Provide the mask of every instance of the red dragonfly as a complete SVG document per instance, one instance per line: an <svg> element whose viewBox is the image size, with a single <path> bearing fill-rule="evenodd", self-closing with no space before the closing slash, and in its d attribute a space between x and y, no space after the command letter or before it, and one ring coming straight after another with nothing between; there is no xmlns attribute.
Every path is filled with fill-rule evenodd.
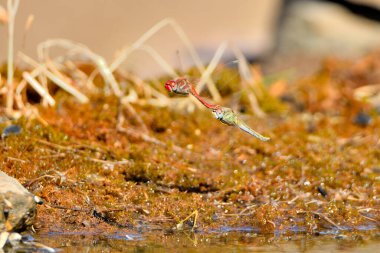
<svg viewBox="0 0 380 253"><path fill-rule="evenodd" d="M182 77L174 80L168 80L165 84L165 88L170 92L183 95L187 95L191 94L195 97L206 107L212 110L216 118L223 123L230 126L235 126L239 128L249 134L263 141L267 141L271 139L262 135L258 133L249 127L245 122L241 120L238 116L232 109L218 105L209 104L197 93L192 83L185 78Z"/></svg>
<svg viewBox="0 0 380 253"><path fill-rule="evenodd" d="M187 79L183 77L181 77L174 80L168 80L165 84L165 88L170 92L171 92L182 95L187 95L191 94L192 95L196 98L206 107L210 109L216 109L220 107L219 105L214 105L207 102L197 93L192 83Z"/></svg>

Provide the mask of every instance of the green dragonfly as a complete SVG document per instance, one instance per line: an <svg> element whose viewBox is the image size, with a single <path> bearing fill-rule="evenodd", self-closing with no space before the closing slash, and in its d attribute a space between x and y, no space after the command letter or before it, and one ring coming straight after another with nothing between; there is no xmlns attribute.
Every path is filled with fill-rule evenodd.
<svg viewBox="0 0 380 253"><path fill-rule="evenodd" d="M230 126L234 126L239 128L245 132L257 138L262 141L267 141L271 139L262 135L258 133L248 126L245 122L241 120L238 116L231 108L223 107L219 105L214 105L206 102L196 91L192 83L185 78L181 77L174 80L168 80L165 84L165 88L170 92L183 95L187 95L191 94L200 101L203 105L209 109L211 109L216 118L226 125Z"/></svg>

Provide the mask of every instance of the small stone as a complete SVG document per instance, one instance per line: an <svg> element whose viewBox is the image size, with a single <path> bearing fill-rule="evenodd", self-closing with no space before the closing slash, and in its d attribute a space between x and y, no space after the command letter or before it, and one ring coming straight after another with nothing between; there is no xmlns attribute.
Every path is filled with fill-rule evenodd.
<svg viewBox="0 0 380 253"><path fill-rule="evenodd" d="M37 204L42 205L43 204L43 200L39 197L38 196L34 196L34 200L36 203Z"/></svg>
<svg viewBox="0 0 380 253"><path fill-rule="evenodd" d="M371 116L366 113L362 111L361 111L355 116L354 121L354 122L356 125L364 127L369 125L370 124L372 119L371 120Z"/></svg>
<svg viewBox="0 0 380 253"><path fill-rule="evenodd" d="M12 246L16 246L15 245L19 244L19 242L20 242L22 238L21 234L17 233L11 233L8 238L8 240Z"/></svg>
<svg viewBox="0 0 380 253"><path fill-rule="evenodd" d="M127 234L125 236L126 241L127 240L133 240L135 239L131 236Z"/></svg>
<svg viewBox="0 0 380 253"><path fill-rule="evenodd" d="M5 245L9 236L10 233L8 232L1 232L0 237L0 249L2 249Z"/></svg>
<svg viewBox="0 0 380 253"><path fill-rule="evenodd" d="M176 227L177 230L182 230L183 228L183 223L181 222L177 224Z"/></svg>
<svg viewBox="0 0 380 253"><path fill-rule="evenodd" d="M91 225L89 221L85 220L82 222L82 225L85 227L90 227Z"/></svg>
<svg viewBox="0 0 380 253"><path fill-rule="evenodd" d="M11 125L5 128L4 129L1 135L2 140L3 139L11 135L16 135L20 134L22 130L20 126L16 125Z"/></svg>
<svg viewBox="0 0 380 253"><path fill-rule="evenodd" d="M0 171L0 210L2 215L0 215L0 230L11 232L12 231L21 231L26 228L32 225L36 214L36 205L35 196L31 193L19 183L16 179L9 176L5 172Z"/></svg>
<svg viewBox="0 0 380 253"><path fill-rule="evenodd" d="M333 238L340 240L345 239L348 237L345 235L339 234L341 235L337 235Z"/></svg>
<svg viewBox="0 0 380 253"><path fill-rule="evenodd" d="M326 191L322 186L318 186L317 189L320 194L324 197L328 196L327 195L327 192Z"/></svg>
<svg viewBox="0 0 380 253"><path fill-rule="evenodd" d="M24 235L22 237L22 241L25 242L31 242L35 241L34 237L29 234Z"/></svg>

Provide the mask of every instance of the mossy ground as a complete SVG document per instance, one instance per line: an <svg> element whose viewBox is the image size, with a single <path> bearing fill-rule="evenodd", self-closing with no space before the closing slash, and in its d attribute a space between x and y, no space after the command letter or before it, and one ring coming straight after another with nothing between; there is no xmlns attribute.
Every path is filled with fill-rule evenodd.
<svg viewBox="0 0 380 253"><path fill-rule="evenodd" d="M271 137L271 142L261 142L238 129L226 126L215 120L209 111L199 110L192 114L186 114L167 109L144 106L134 106L148 128L149 134L166 145L159 145L144 141L138 134L127 134L116 129L118 106L116 97L93 96L89 104L80 104L73 98L56 94L60 98L55 108L39 108L42 118L48 122L48 127L25 118L11 123L22 126L22 134L7 137L0 142L0 159L2 170L15 177L33 193L43 198L46 203L38 207L38 218L34 228L41 233L53 231L86 231L94 233L108 232L124 229L171 230L188 215L197 210L196 230L209 231L223 227L249 227L258 233L283 233L306 232L315 233L326 230L378 230L380 221L380 119L376 110L367 104L355 101L352 94L354 88L371 83L380 83L380 58L377 53L354 63L335 60L326 61L319 72L309 78L296 81L282 98L285 102L272 98L280 107L267 106L271 112L263 119L250 116L243 117L255 130ZM125 128L136 133L143 131L131 115L126 114ZM363 126L355 124L355 116L360 110L371 116L370 124ZM223 84L221 78L216 81L223 89L225 97L234 90ZM184 223L183 229L191 229L194 224L194 216ZM230 69L222 75L232 75L235 81L236 75ZM264 109L269 100L261 101ZM9 122L0 124L1 131ZM176 146L184 148L179 151Z"/></svg>

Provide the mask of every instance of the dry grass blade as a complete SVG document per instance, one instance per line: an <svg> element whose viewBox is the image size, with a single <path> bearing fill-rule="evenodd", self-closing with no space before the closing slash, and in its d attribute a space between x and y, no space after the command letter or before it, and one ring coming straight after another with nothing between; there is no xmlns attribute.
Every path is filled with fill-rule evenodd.
<svg viewBox="0 0 380 253"><path fill-rule="evenodd" d="M25 32L28 31L31 27L34 21L34 15L32 14L30 14L27 19L26 23L25 24L24 30Z"/></svg>
<svg viewBox="0 0 380 253"><path fill-rule="evenodd" d="M27 83L25 79L19 83L19 84L16 89L15 96L15 101L19 109L25 109L25 105L23 101L22 94L22 92L27 85Z"/></svg>
<svg viewBox="0 0 380 253"><path fill-rule="evenodd" d="M8 52L7 63L7 86L6 109L9 114L13 109L14 93L14 86L13 82L14 68L13 64L14 56L14 32L15 18L18 8L20 0L8 0L7 2L8 16L9 20L8 21L8 47L7 54Z"/></svg>
<svg viewBox="0 0 380 253"><path fill-rule="evenodd" d="M130 104L128 101L119 101L120 107L119 105L119 110L118 121L120 117L120 114L124 113L123 112L121 107L125 107L127 109L128 113L132 115L136 120L142 128L143 132L148 133L149 131L147 127L142 119L137 113L134 109Z"/></svg>
<svg viewBox="0 0 380 253"><path fill-rule="evenodd" d="M43 68L43 71L46 76L57 85L75 97L82 103L88 103L89 100L87 96L80 92L72 86L53 74L49 71L47 69Z"/></svg>
<svg viewBox="0 0 380 253"><path fill-rule="evenodd" d="M233 53L234 53L236 58L238 61L238 68L240 76L248 83L253 83L254 81L252 74L251 74L248 62L244 55L241 51L237 46L233 45L232 47Z"/></svg>
<svg viewBox="0 0 380 253"><path fill-rule="evenodd" d="M196 228L197 224L197 221L199 214L198 210L196 210L194 211L184 219L178 222L176 226L176 227L178 230L182 230L183 228L183 224L192 217L194 216L194 219L193 224L191 230L192 231Z"/></svg>
<svg viewBox="0 0 380 253"><path fill-rule="evenodd" d="M26 82L25 77L19 84L16 89L15 94L15 100L19 109L21 109L25 108L25 105L22 98L22 92L26 86L27 84L27 80ZM37 66L33 71L29 73L30 77L34 78L42 73L42 69ZM42 85L43 89L48 90L46 89L45 89Z"/></svg>
<svg viewBox="0 0 380 253"><path fill-rule="evenodd" d="M128 129L123 126L125 121L125 119L124 115L122 111L122 104L119 105L118 113L117 124L116 128L118 132L123 133L135 139L139 139L149 143L164 147L167 147L167 144L151 136L150 136L146 133L142 133L129 128ZM185 150L178 146L174 145L173 150L180 153L187 153L190 151Z"/></svg>
<svg viewBox="0 0 380 253"><path fill-rule="evenodd" d="M202 90L207 81L211 79L211 75L213 71L214 71L221 59L221 58L227 47L227 43L223 42L218 48L216 51L214 56L208 66L202 74L202 76L199 82L196 87L196 90L200 93ZM218 91L215 86L209 85L208 88L209 89L211 94L216 94L216 98L215 99L216 101L220 101L221 97Z"/></svg>
<svg viewBox="0 0 380 253"><path fill-rule="evenodd" d="M96 65L99 72L101 74L105 81L111 88L113 92L116 96L121 97L122 95L119 85L113 75L111 70L108 66L104 58L96 54L92 51L86 46L82 44L68 40L64 39L52 39L41 43L38 46L38 54L41 61L48 59L48 52L51 47L62 47L68 50L72 50L73 53L80 54L87 57Z"/></svg>
<svg viewBox="0 0 380 253"><path fill-rule="evenodd" d="M85 88L94 93L100 92L99 91L99 90L92 82L87 79L89 79L86 73L79 69L77 65L72 61L70 60L66 60L64 63L64 67L70 72L73 79L78 85Z"/></svg>
<svg viewBox="0 0 380 253"><path fill-rule="evenodd" d="M322 218L329 223L335 227L339 230L342 230L342 228L338 225L325 215L321 213L313 211L310 212L313 213L313 214L318 216Z"/></svg>
<svg viewBox="0 0 380 253"><path fill-rule="evenodd" d="M57 76L48 70L45 65L37 63L37 62L32 59L28 56L22 53L19 53L20 57L27 63L31 65L40 71L44 74L52 81L61 88L69 93L75 97L82 103L87 103L89 100L87 96L86 96L74 87L68 83L66 82L61 78Z"/></svg>
<svg viewBox="0 0 380 253"><path fill-rule="evenodd" d="M8 23L8 14L4 7L0 5L0 22L4 24Z"/></svg>
<svg viewBox="0 0 380 253"><path fill-rule="evenodd" d="M154 144L162 147L166 147L167 149L167 144L147 134L142 133L129 129L122 127L118 127L117 130L118 132L127 134L129 136L136 139L140 139L146 142ZM174 144L173 149L174 151L180 153L189 153L190 151L184 149L175 145Z"/></svg>
<svg viewBox="0 0 380 253"><path fill-rule="evenodd" d="M1 73L0 76L0 94L5 94L6 92L6 87L2 87L3 85L3 81Z"/></svg>
<svg viewBox="0 0 380 253"><path fill-rule="evenodd" d="M142 45L139 49L144 51L148 53L162 68L164 70L172 77L175 78L179 76L177 74L173 67L162 58L152 47L144 45Z"/></svg>
<svg viewBox="0 0 380 253"><path fill-rule="evenodd" d="M380 84L374 84L372 85L368 85L359 87L354 90L354 95L355 99L360 100L364 100L369 102L375 106L379 106L380 104Z"/></svg>
<svg viewBox="0 0 380 253"><path fill-rule="evenodd" d="M250 101L251 108L255 115L262 118L263 117L266 115L261 109L259 105L258 101L256 97L256 95L251 92L248 95L249 103Z"/></svg>
<svg viewBox="0 0 380 253"><path fill-rule="evenodd" d="M157 23L140 37L137 41L130 46L125 47L119 55L110 66L110 69L113 71L117 69L127 58L133 51L139 48L149 39L160 30L166 26L171 26L175 32L184 44L189 53L193 60L198 70L202 73L206 70L201 60L194 47L190 41L186 34L176 21L170 18L166 18ZM218 93L216 87L211 79L208 79L207 82L208 87L212 96L215 101L220 101L221 98L219 92Z"/></svg>
<svg viewBox="0 0 380 253"><path fill-rule="evenodd" d="M51 96L47 90L43 88L41 84L31 75L27 72L23 72L22 76L36 91L39 95L45 99L50 106L54 106L55 104L55 100Z"/></svg>
<svg viewBox="0 0 380 253"><path fill-rule="evenodd" d="M110 66L110 70L114 71L122 64L133 51L140 47L149 39L161 29L167 25L169 25L176 21L173 20L168 18L161 21L156 24L146 32L136 41L130 46L125 47L119 55L112 63Z"/></svg>
<svg viewBox="0 0 380 253"><path fill-rule="evenodd" d="M30 14L27 19L26 23L25 24L23 36L22 41L22 47L24 50L26 42L27 34L31 27L34 21L34 15L32 14Z"/></svg>
<svg viewBox="0 0 380 253"><path fill-rule="evenodd" d="M259 105L258 100L255 93L253 91L257 90L255 83L256 82L250 70L249 64L243 53L241 51L237 46L232 46L232 49L238 61L238 65L239 73L243 80L243 84L248 84L252 86L252 90L247 90L248 94L248 98L251 106L252 111L259 117L263 117L266 115L265 114L261 109Z"/></svg>

